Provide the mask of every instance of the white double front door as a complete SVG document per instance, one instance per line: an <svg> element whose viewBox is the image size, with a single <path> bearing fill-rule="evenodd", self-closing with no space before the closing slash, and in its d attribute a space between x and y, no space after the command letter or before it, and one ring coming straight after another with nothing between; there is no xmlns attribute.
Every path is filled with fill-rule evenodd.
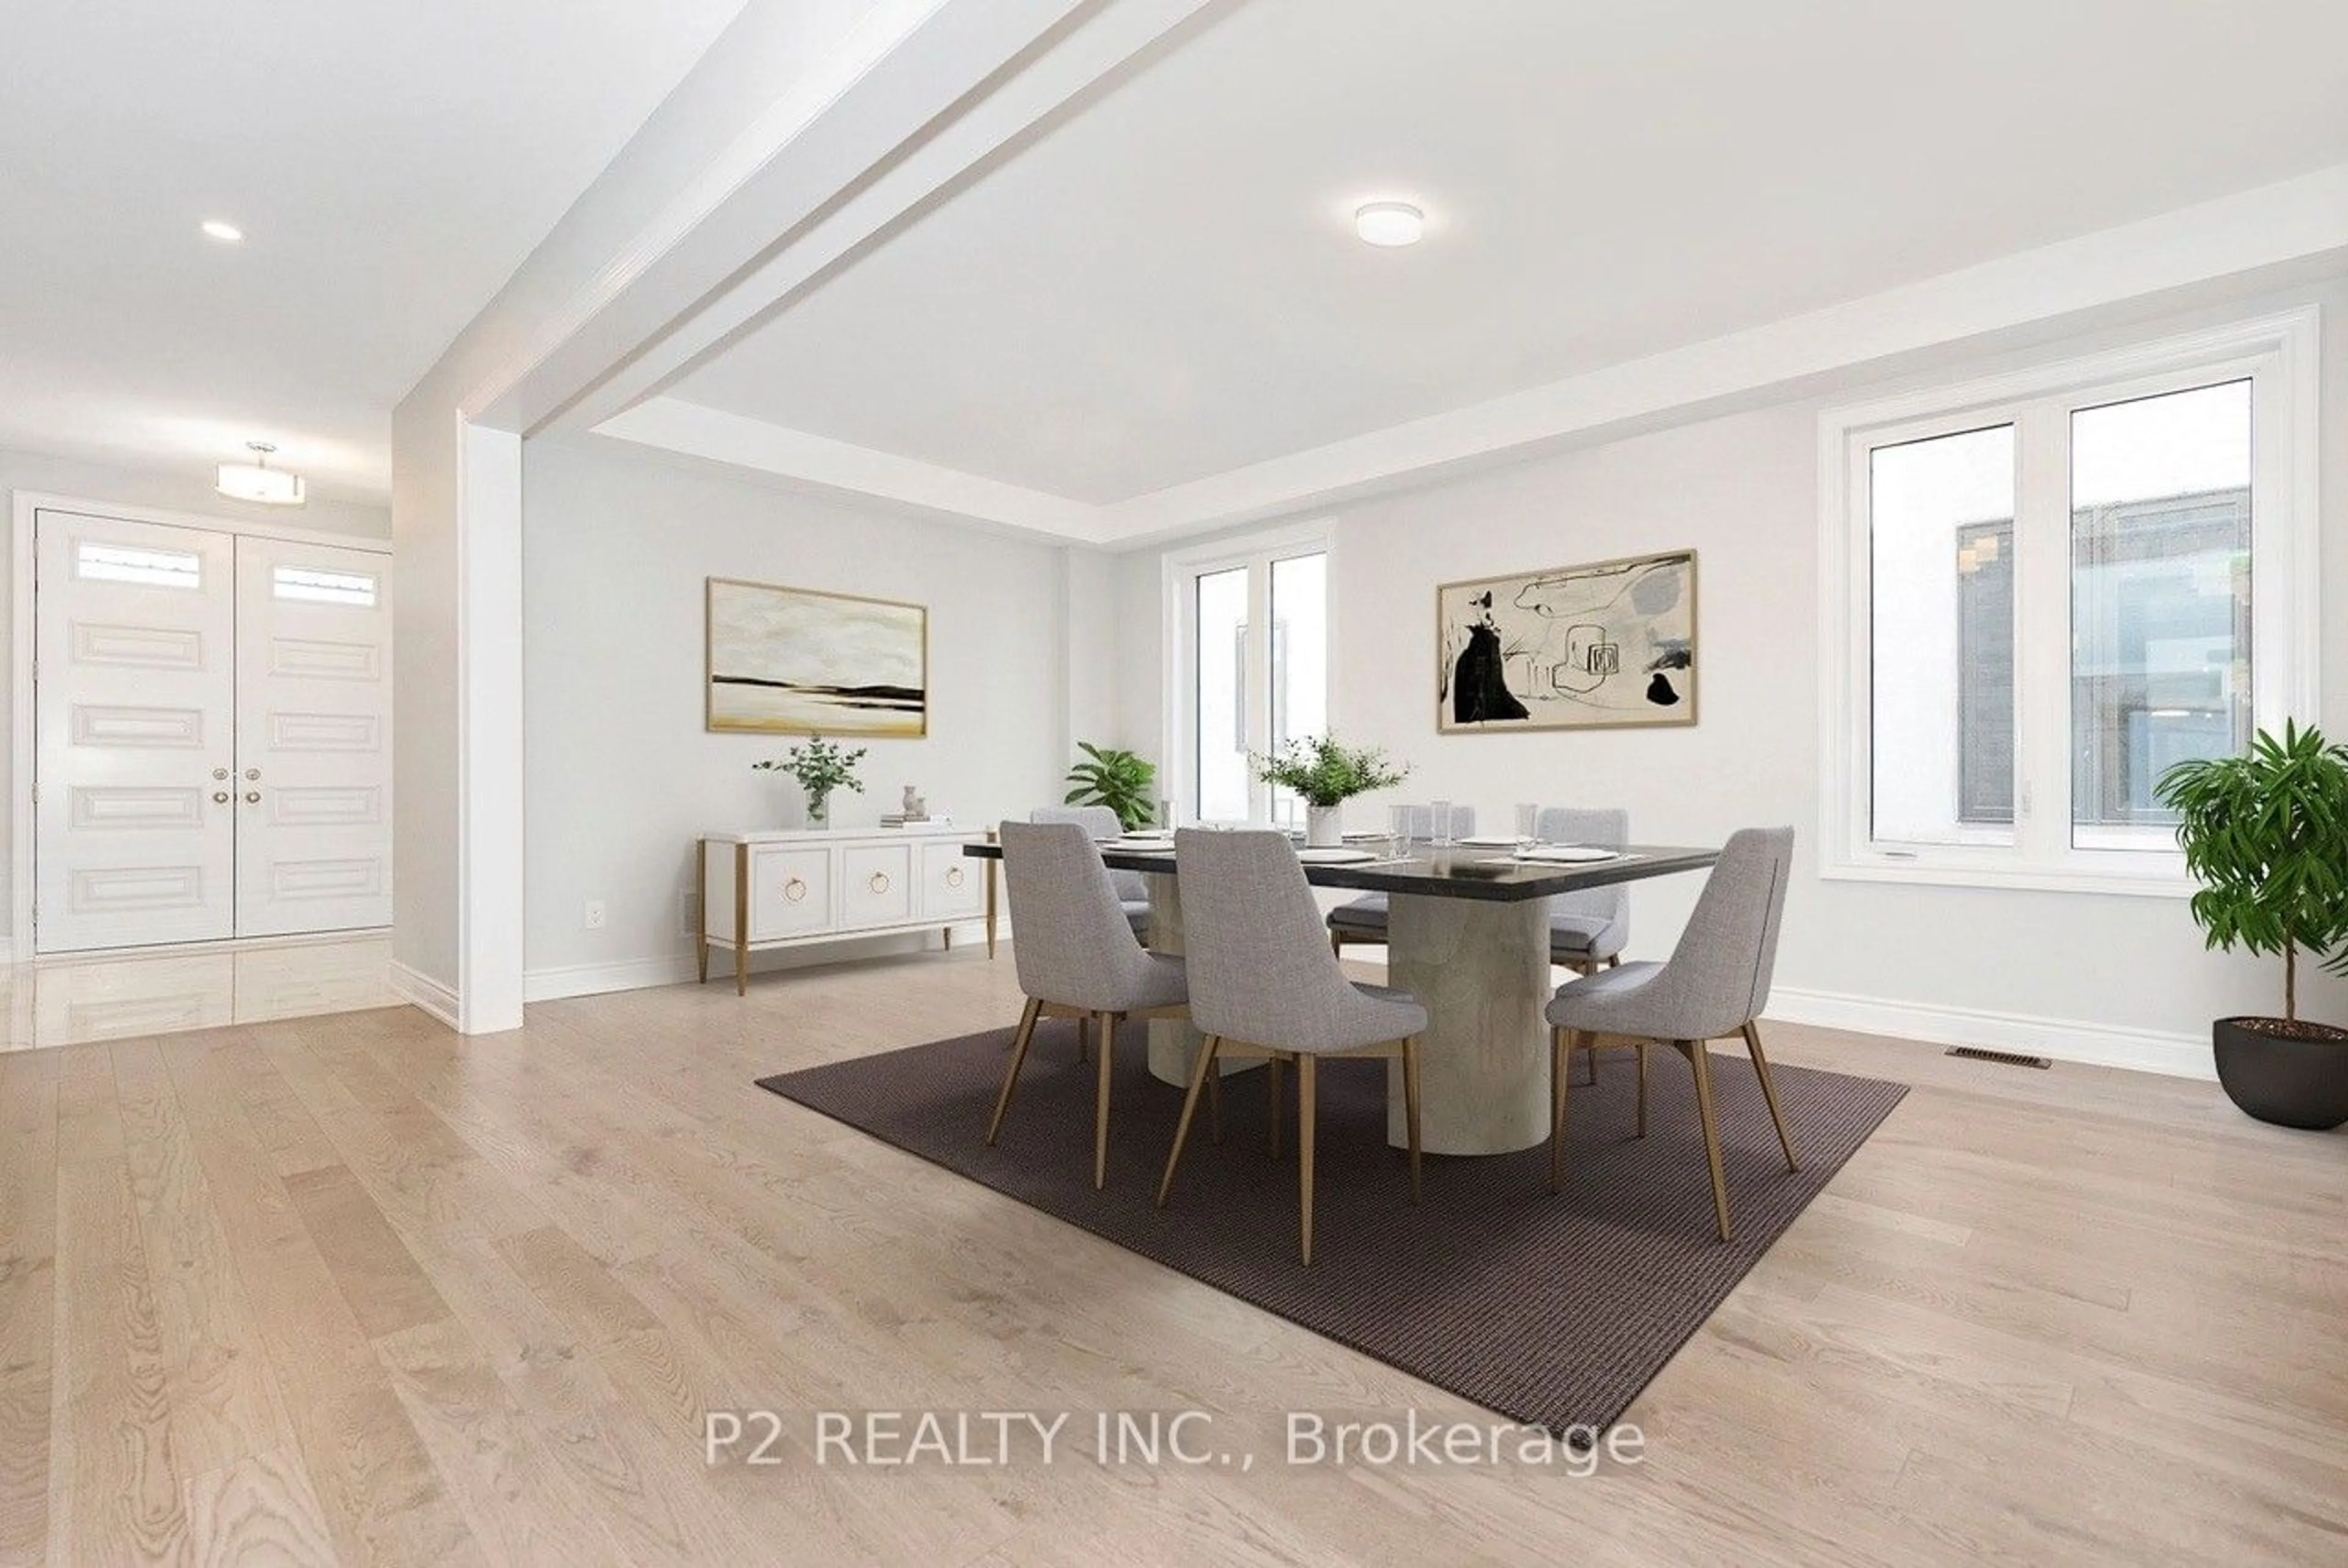
<svg viewBox="0 0 2348 1568"><path fill-rule="evenodd" d="M36 513L34 858L36 948L44 953L382 927L389 923L391 902L388 557L378 552L42 509Z"/></svg>

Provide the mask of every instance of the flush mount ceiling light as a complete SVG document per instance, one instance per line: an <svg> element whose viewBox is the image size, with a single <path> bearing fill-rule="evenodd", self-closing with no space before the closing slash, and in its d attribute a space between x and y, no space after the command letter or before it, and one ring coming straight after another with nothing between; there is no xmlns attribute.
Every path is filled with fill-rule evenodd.
<svg viewBox="0 0 2348 1568"><path fill-rule="evenodd" d="M243 231L235 225L221 220L206 220L201 225L201 231L207 238L224 244L233 244L242 242L245 237Z"/></svg>
<svg viewBox="0 0 2348 1568"><path fill-rule="evenodd" d="M1358 208L1354 215L1358 237L1369 244L1388 248L1412 245L1423 238L1426 216L1418 207L1408 203L1390 200L1367 203Z"/></svg>
<svg viewBox="0 0 2348 1568"><path fill-rule="evenodd" d="M217 493L236 499L269 505L299 506L305 504L305 483L301 477L289 471L268 469L267 457L277 449L271 443L249 442L246 447L255 455L252 463L225 463L219 465L216 487Z"/></svg>

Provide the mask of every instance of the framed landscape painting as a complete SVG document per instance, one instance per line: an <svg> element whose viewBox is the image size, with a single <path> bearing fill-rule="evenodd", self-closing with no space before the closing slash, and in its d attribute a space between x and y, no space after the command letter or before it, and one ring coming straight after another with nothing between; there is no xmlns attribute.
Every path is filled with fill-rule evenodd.
<svg viewBox="0 0 2348 1568"><path fill-rule="evenodd" d="M924 606L712 577L706 582L705 712L708 731L918 738L927 733L927 611Z"/></svg>
<svg viewBox="0 0 2348 1568"><path fill-rule="evenodd" d="M1696 718L1696 560L1694 551L1678 551L1442 585L1438 589L1438 730L1448 733L1693 724Z"/></svg>

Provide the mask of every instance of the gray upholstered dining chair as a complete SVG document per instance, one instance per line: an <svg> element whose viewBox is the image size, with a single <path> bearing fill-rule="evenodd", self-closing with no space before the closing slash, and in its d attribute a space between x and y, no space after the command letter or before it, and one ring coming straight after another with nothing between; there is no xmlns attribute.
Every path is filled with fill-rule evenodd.
<svg viewBox="0 0 2348 1568"><path fill-rule="evenodd" d="M1618 964L1628 938L1630 885L1617 884L1554 897L1549 901L1550 962L1583 976ZM1622 849L1629 842L1628 812L1620 808L1543 807L1537 815L1535 832L1542 843ZM1595 1084L1597 1061L1595 1050L1587 1052L1588 1081Z"/></svg>
<svg viewBox="0 0 2348 1568"><path fill-rule="evenodd" d="M1613 967L1627 942L1629 921L1629 884L1617 884L1555 896L1549 902L1550 961L1585 975L1601 967ZM1621 849L1629 843L1628 811L1619 808L1543 807L1538 814L1535 832L1542 843Z"/></svg>
<svg viewBox="0 0 2348 1568"><path fill-rule="evenodd" d="M1167 1199L1201 1091L1220 1080L1217 1061L1229 1056L1267 1057L1270 1146L1278 1154L1282 1064L1296 1064L1301 1259L1308 1266L1312 1257L1317 1061L1327 1057L1395 1057L1402 1061L1413 1201L1421 1193L1417 1038L1428 1025L1426 1009L1406 993L1350 982L1319 939L1322 921L1295 851L1282 833L1182 830L1176 836L1193 1020L1205 1034L1158 1194L1160 1206Z"/></svg>
<svg viewBox="0 0 2348 1568"><path fill-rule="evenodd" d="M1332 951L1341 957L1348 944L1385 944L1388 937L1389 905L1385 894L1369 894L1344 903L1330 912L1326 921ZM1411 804L1399 807L1406 816L1407 837L1423 842L1432 838L1434 807L1425 804ZM1475 834L1476 819L1473 805L1459 804L1449 807L1450 835L1455 840Z"/></svg>
<svg viewBox="0 0 2348 1568"><path fill-rule="evenodd" d="M1084 827L1095 841L1115 838L1125 830L1115 810L1104 805L1037 807L1029 813L1030 823L1074 823ZM1106 872L1133 935L1146 944L1148 936L1149 907L1148 885L1142 873L1112 868Z"/></svg>
<svg viewBox="0 0 2348 1568"><path fill-rule="evenodd" d="M1708 1040L1739 1035L1746 1041L1790 1171L1799 1166L1782 1113L1756 1023L1768 999L1792 854L1793 828L1740 830L1730 837L1668 962L1633 962L1581 978L1561 987L1546 1009L1552 1031L1553 1116L1550 1182L1551 1192L1560 1190L1570 1050L1590 1048L1602 1037L1639 1046L1638 1133L1646 1133L1646 1047L1649 1042L1669 1043L1692 1064L1720 1239L1730 1240L1731 1227L1714 1102Z"/></svg>
<svg viewBox="0 0 2348 1568"><path fill-rule="evenodd" d="M1016 937L1013 948L1020 984L1027 999L985 1142L996 1143L1037 1023L1043 1016L1071 1017L1097 1034L1098 1077L1096 1099L1095 1185L1104 1186L1116 1026L1126 1018L1181 1017L1187 1010L1188 988L1183 959L1144 950L1131 931L1101 867L1098 853L1085 826L1074 823L1026 824L1006 821L999 828L1004 870Z"/></svg>

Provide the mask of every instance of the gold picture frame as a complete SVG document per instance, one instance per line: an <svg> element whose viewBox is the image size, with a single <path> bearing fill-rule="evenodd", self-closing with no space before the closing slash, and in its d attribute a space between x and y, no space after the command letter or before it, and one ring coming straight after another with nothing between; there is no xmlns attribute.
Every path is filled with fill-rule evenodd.
<svg viewBox="0 0 2348 1568"><path fill-rule="evenodd" d="M1441 733L1688 726L1698 722L1697 560L1694 548L1657 552L1535 571L1497 574L1437 585L1437 718Z"/></svg>
<svg viewBox="0 0 2348 1568"><path fill-rule="evenodd" d="M705 722L709 732L919 739L929 733L928 609L922 604L712 576L705 589Z"/></svg>

